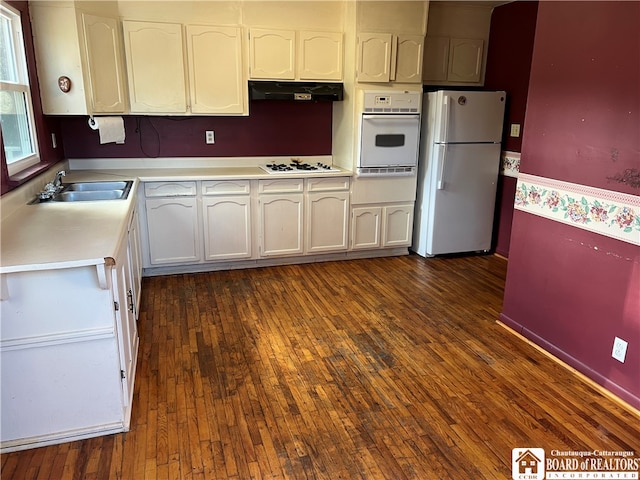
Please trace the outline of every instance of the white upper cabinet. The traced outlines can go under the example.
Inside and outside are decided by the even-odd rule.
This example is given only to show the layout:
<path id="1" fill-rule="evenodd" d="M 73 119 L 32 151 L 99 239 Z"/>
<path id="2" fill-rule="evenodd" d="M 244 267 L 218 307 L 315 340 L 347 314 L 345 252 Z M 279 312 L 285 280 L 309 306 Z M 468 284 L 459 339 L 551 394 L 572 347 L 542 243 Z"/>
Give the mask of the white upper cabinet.
<path id="1" fill-rule="evenodd" d="M 390 81 L 391 75 L 392 52 L 393 48 L 392 38 L 392 34 L 384 33 L 362 33 L 358 35 L 358 45 L 357 74 L 359 82 L 376 82 L 385 83 Z"/>
<path id="2" fill-rule="evenodd" d="M 182 28 L 181 24 L 129 21 L 124 21 L 123 25 L 131 108 L 131 113 L 187 113 L 182 33 Z"/>
<path id="3" fill-rule="evenodd" d="M 448 73 L 449 51 L 449 37 L 443 37 L 427 36 L 425 40 L 424 60 L 423 74 L 425 82 L 442 82 L 447 80 Z"/>
<path id="4" fill-rule="evenodd" d="M 274 79 L 293 80 L 295 77 L 295 31 L 256 29 L 252 28 L 250 31 L 250 78 L 257 79 Z"/>
<path id="5" fill-rule="evenodd" d="M 484 41 L 481 39 L 463 39 L 453 38 L 450 40 L 449 53 L 449 62 L 447 80 L 456 82 L 475 83 L 479 82 L 481 78 L 483 63 Z"/>
<path id="6" fill-rule="evenodd" d="M 228 27 L 193 25 L 184 25 L 176 23 L 123 21 L 131 107 L 131 113 L 173 114 L 182 113 L 220 115 L 246 114 L 247 110 L 246 84 L 242 59 L 242 36 L 240 27 Z M 183 51 L 186 42 L 186 59 Z"/>
<path id="7" fill-rule="evenodd" d="M 334 32 L 279 30 L 271 29 L 251 28 L 249 56 L 250 66 L 250 78 L 255 79 L 297 80 L 309 81 L 316 80 L 338 81 L 342 80 L 343 50 L 342 33 Z"/>
<path id="8" fill-rule="evenodd" d="M 401 83 L 422 83 L 422 65 L 424 42 L 424 36 L 418 35 L 398 35 L 387 33 L 359 33 L 358 38 L 357 78 L 360 83 L 386 83 L 391 81 Z"/>
<path id="9" fill-rule="evenodd" d="M 395 76 L 392 80 L 403 83 L 422 83 L 422 69 L 424 41 L 424 36 L 418 35 L 398 35 L 396 39 L 397 51 L 396 57 Z"/>
<path id="10" fill-rule="evenodd" d="M 186 30 L 188 61 L 188 70 L 191 114 L 241 114 L 247 112 L 247 87 L 243 72 L 241 29 L 236 27 L 220 27 L 187 25 Z"/>
<path id="11" fill-rule="evenodd" d="M 121 113 L 126 111 L 126 98 L 124 65 L 120 40 L 119 23 L 117 19 L 92 15 L 82 13 L 82 19 L 85 47 L 85 57 L 88 68 L 88 78 L 91 106 L 91 111 L 95 113 Z"/>
<path id="12" fill-rule="evenodd" d="M 316 32 L 302 31 L 298 33 L 298 78 L 301 80 L 318 80 L 337 81 L 342 80 L 343 54 L 343 50 L 342 33 L 334 32 Z"/>
<path id="13" fill-rule="evenodd" d="M 427 35 L 425 43 L 423 66 L 423 73 L 424 83 L 434 85 L 482 86 L 484 82 L 485 67 L 487 54 L 486 47 L 489 37 L 492 8 L 484 5 L 446 3 L 433 3 L 430 8 Z"/>
<path id="14" fill-rule="evenodd" d="M 71 2 L 31 2 L 30 8 L 39 82 L 44 114 L 61 114 L 84 115 L 98 113 L 126 113 L 126 84 L 119 26 L 116 14 L 111 15 L 104 13 L 109 11 L 113 2 L 100 2 L 97 6 L 104 11 L 96 14 L 81 11 Z M 59 87 L 59 77 L 67 77 L 70 81 L 70 89 L 64 93 Z"/>

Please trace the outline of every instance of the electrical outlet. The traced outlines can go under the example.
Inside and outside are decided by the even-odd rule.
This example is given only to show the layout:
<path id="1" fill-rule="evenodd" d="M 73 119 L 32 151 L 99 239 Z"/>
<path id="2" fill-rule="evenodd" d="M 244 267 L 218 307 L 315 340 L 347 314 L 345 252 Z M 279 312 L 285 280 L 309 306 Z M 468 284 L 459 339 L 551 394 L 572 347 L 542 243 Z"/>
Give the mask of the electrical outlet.
<path id="1" fill-rule="evenodd" d="M 511 129 L 510 136 L 513 137 L 519 137 L 520 135 L 520 124 L 511 124 Z"/>
<path id="2" fill-rule="evenodd" d="M 57 147 L 57 141 L 55 133 L 51 133 L 52 147 L 54 149 L 58 148 Z"/>
<path id="3" fill-rule="evenodd" d="M 614 340 L 612 353 L 612 357 L 622 363 L 624 363 L 628 346 L 628 342 L 625 341 L 615 336 Z"/>
<path id="4" fill-rule="evenodd" d="M 206 144 L 215 144 L 214 131 L 206 131 Z"/>

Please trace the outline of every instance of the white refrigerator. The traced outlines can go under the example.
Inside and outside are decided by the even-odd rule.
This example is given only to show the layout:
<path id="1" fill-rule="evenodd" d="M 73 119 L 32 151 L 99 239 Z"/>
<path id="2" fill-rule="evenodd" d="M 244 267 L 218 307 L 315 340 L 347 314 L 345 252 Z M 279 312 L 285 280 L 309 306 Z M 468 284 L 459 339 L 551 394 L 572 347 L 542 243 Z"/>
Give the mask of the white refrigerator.
<path id="1" fill-rule="evenodd" d="M 501 143 L 506 96 L 505 91 L 464 91 L 443 90 L 424 94 L 418 172 L 418 185 L 412 250 L 425 257 L 442 254 L 489 251 L 491 245 L 496 192 L 501 152 Z"/>

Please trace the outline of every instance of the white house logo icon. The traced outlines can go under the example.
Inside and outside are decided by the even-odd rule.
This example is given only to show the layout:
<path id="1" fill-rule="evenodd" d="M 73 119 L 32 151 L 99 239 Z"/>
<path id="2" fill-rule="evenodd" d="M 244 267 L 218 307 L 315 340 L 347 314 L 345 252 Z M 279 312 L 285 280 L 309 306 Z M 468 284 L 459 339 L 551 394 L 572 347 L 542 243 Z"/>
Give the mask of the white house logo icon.
<path id="1" fill-rule="evenodd" d="M 512 451 L 512 478 L 515 480 L 543 480 L 545 477 L 545 453 L 544 449 L 538 448 L 514 448 Z"/>

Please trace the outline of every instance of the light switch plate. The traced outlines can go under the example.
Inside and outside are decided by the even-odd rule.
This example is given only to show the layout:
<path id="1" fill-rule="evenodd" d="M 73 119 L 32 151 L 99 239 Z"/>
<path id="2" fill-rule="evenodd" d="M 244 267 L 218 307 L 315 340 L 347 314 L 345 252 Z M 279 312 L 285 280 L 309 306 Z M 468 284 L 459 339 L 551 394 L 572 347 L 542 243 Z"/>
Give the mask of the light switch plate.
<path id="1" fill-rule="evenodd" d="M 520 124 L 511 124 L 511 129 L 510 136 L 513 137 L 519 137 L 520 135 Z"/>

